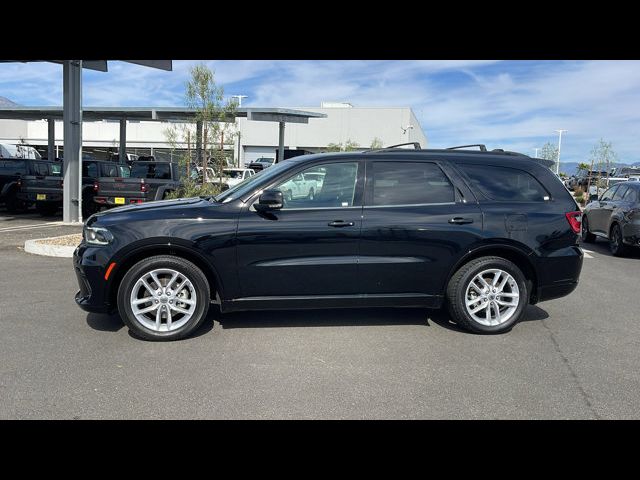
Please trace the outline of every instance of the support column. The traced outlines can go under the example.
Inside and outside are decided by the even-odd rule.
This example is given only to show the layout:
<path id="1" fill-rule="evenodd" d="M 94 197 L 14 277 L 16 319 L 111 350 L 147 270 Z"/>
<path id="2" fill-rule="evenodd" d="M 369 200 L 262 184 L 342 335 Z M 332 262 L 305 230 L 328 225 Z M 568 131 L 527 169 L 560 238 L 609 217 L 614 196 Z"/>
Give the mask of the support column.
<path id="1" fill-rule="evenodd" d="M 55 148 L 55 119 L 51 118 L 47 118 L 48 128 L 48 148 L 47 159 L 50 161 L 56 159 Z"/>
<path id="2" fill-rule="evenodd" d="M 63 64 L 63 104 L 64 110 L 63 114 L 64 126 L 64 159 L 63 170 L 64 174 L 63 195 L 63 222 L 68 223 L 81 222 L 81 185 L 82 177 L 81 173 L 82 165 L 82 60 L 66 60 Z"/>
<path id="3" fill-rule="evenodd" d="M 284 154 L 284 142 L 285 126 L 285 122 L 279 122 L 279 138 L 278 155 L 276 161 L 277 162 L 279 162 L 283 160 Z"/>
<path id="4" fill-rule="evenodd" d="M 124 163 L 126 160 L 126 127 L 127 125 L 126 118 L 121 118 L 120 121 L 119 145 L 119 162 Z"/>

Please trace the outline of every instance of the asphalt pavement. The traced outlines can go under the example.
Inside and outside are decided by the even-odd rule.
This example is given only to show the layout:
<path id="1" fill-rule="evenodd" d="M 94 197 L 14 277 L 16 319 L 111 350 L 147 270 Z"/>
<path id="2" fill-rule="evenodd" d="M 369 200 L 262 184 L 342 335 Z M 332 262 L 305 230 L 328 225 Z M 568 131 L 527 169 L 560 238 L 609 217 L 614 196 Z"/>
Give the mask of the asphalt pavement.
<path id="1" fill-rule="evenodd" d="M 213 307 L 208 319 L 193 338 L 171 343 L 146 342 L 132 337 L 117 316 L 88 314 L 76 307 L 73 297 L 78 288 L 70 259 L 35 256 L 22 251 L 24 240 L 79 232 L 80 228 L 60 225 L 60 218 L 43 219 L 34 214 L 12 217 L 0 209 L 0 419 L 596 419 L 640 418 L 640 288 L 640 253 L 625 259 L 612 257 L 603 241 L 588 246 L 580 285 L 571 296 L 528 307 L 525 320 L 507 334 L 488 336 L 465 333 L 449 322 L 446 312 L 408 309 L 374 309 L 236 313 L 220 316 Z"/>

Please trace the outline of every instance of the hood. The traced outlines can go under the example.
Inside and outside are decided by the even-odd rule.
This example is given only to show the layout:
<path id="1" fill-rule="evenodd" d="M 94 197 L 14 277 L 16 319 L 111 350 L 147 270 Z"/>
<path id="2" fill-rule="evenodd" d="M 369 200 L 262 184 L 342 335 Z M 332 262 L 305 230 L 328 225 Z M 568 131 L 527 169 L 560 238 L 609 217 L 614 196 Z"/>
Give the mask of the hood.
<path id="1" fill-rule="evenodd" d="M 99 212 L 91 216 L 87 221 L 87 226 L 99 220 L 106 220 L 111 216 L 122 214 L 130 215 L 139 212 L 144 212 L 165 210 L 172 209 L 193 208 L 194 205 L 204 203 L 210 205 L 209 201 L 200 197 L 195 197 L 191 198 L 184 198 L 173 200 L 164 200 L 148 202 L 123 206 L 110 209 Z"/>

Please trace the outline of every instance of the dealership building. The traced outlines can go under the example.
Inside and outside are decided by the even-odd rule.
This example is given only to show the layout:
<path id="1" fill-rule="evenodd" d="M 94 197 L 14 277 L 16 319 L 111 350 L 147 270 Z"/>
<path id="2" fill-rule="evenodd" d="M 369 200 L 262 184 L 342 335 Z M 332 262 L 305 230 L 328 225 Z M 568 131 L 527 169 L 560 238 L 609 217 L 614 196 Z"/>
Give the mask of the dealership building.
<path id="1" fill-rule="evenodd" d="M 292 107 L 299 111 L 324 114 L 316 118 L 309 118 L 307 123 L 286 123 L 284 134 L 284 146 L 286 150 L 322 151 L 332 144 L 349 144 L 363 149 L 369 148 L 377 139 L 383 146 L 418 141 L 424 149 L 427 145 L 427 137 L 410 107 L 359 107 L 346 103 L 333 103 L 323 102 L 320 107 Z M 261 157 L 275 158 L 280 134 L 278 122 L 253 120 L 248 116 L 235 118 L 235 135 L 225 143 L 225 148 L 237 164 L 242 165 Z M 157 160 L 170 160 L 187 148 L 186 142 L 171 146 L 166 131 L 172 126 L 181 131 L 180 121 L 126 119 L 126 152 L 135 155 L 154 155 Z M 82 125 L 83 156 L 98 158 L 112 158 L 118 152 L 121 125 L 119 120 L 101 120 L 93 121 L 85 119 Z M 0 143 L 32 145 L 37 148 L 43 157 L 47 157 L 49 124 L 44 113 L 42 120 L 0 119 Z M 55 120 L 55 154 L 57 158 L 63 157 L 63 128 L 61 120 Z M 139 110 L 153 110 L 153 106 L 148 108 Z"/>

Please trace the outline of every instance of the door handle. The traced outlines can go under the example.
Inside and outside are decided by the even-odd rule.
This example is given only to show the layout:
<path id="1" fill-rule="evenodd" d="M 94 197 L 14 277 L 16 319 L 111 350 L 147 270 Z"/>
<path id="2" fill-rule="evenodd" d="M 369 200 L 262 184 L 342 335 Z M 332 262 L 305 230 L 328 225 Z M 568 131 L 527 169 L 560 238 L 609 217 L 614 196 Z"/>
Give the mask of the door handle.
<path id="1" fill-rule="evenodd" d="M 455 218 L 451 218 L 449 221 L 450 224 L 468 224 L 473 223 L 473 219 L 469 218 L 457 217 L 453 217 Z"/>
<path id="2" fill-rule="evenodd" d="M 354 226 L 354 222 L 346 222 L 342 220 L 337 220 L 329 223 L 328 222 L 328 226 L 341 228 L 340 227 Z"/>

